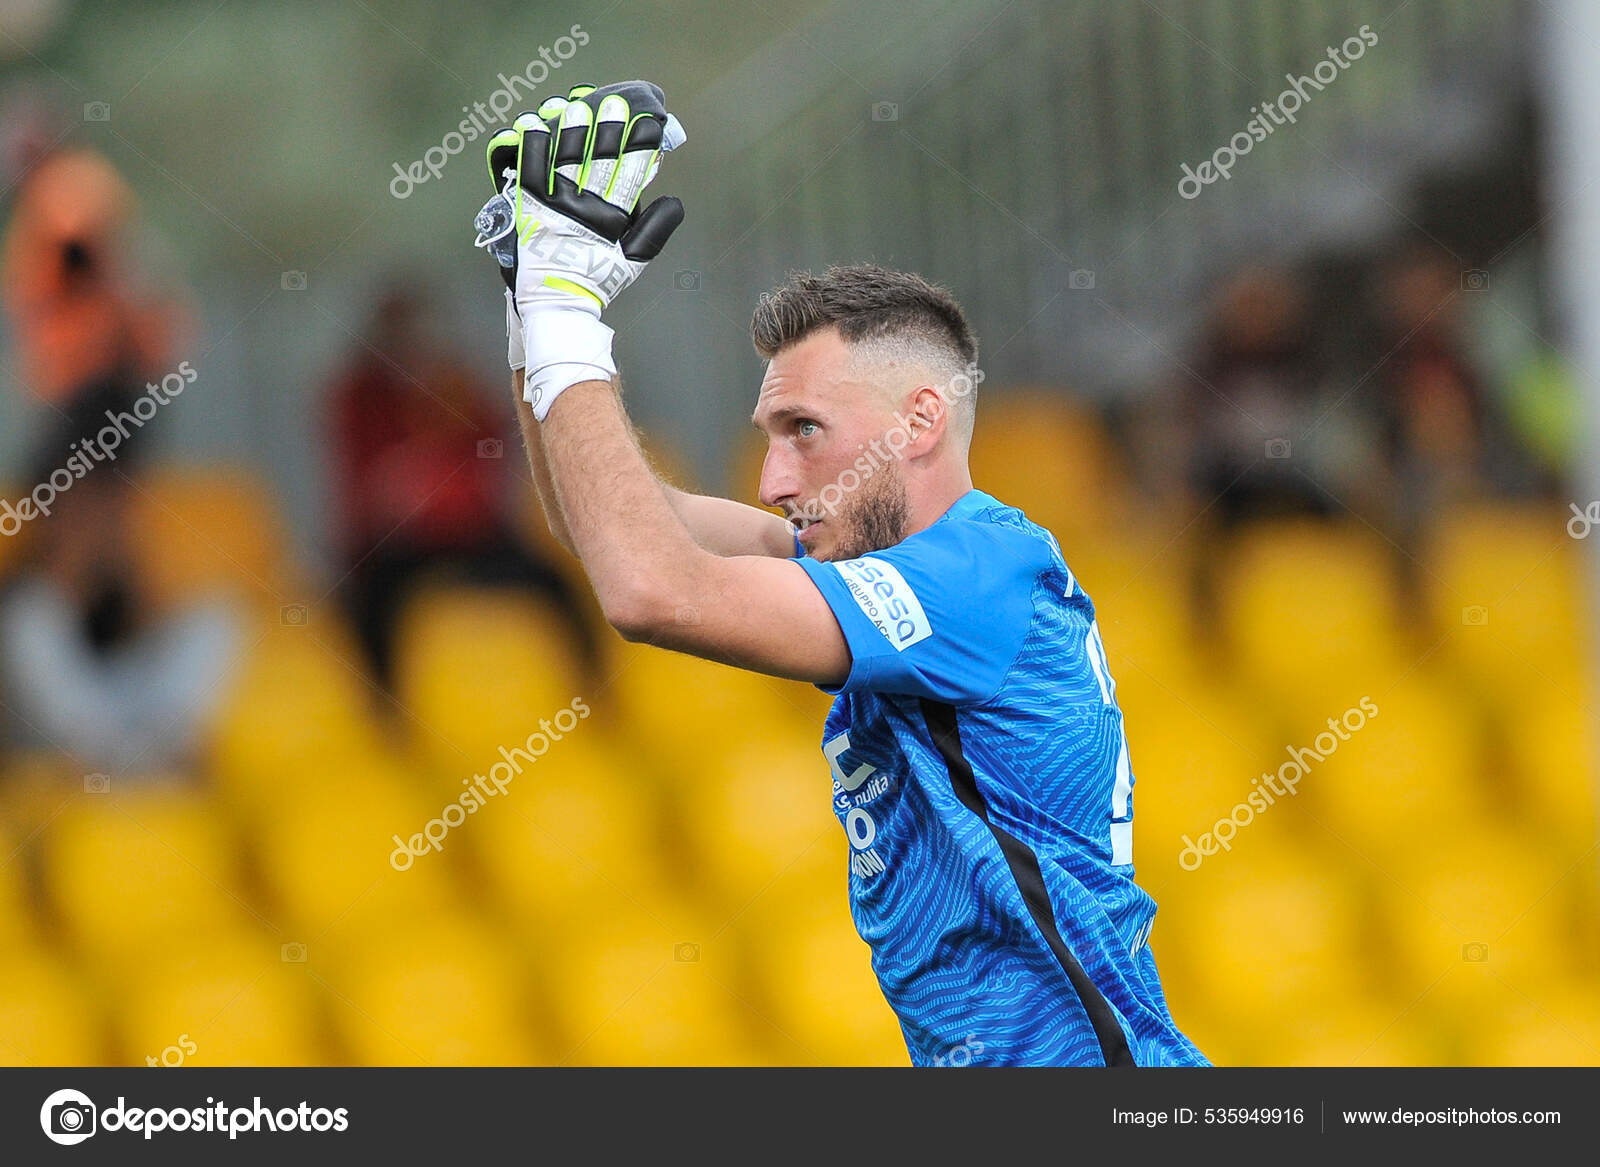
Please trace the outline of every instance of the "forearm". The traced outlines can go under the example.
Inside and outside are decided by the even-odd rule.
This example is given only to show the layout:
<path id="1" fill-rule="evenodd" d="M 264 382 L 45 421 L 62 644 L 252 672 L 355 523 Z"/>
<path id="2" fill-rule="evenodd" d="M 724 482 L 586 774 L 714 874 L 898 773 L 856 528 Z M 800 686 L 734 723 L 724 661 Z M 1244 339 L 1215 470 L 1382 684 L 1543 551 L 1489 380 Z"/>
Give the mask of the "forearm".
<path id="1" fill-rule="evenodd" d="M 772 513 L 728 499 L 689 493 L 663 483 L 668 502 L 696 542 L 707 551 L 718 556 L 756 555 L 790 559 L 796 554 L 794 529 L 786 519 Z"/>
<path id="2" fill-rule="evenodd" d="M 558 543 L 570 553 L 577 553 L 554 487 L 543 445 L 540 425 L 523 396 L 524 370 L 519 368 L 513 371 L 512 387 L 519 428 L 522 435 L 536 493 L 539 499 L 549 530 Z"/>
<path id="3" fill-rule="evenodd" d="M 548 473 L 571 539 L 609 622 L 626 635 L 644 635 L 693 593 L 697 569 L 712 556 L 695 542 L 643 455 L 614 385 L 591 380 L 566 389 L 539 426 Z"/>
<path id="4" fill-rule="evenodd" d="M 674 513 L 698 545 L 714 555 L 763 555 L 787 558 L 795 554 L 792 526 L 779 516 L 731 500 L 689 493 L 663 481 L 651 470 Z M 552 535 L 569 553 L 578 554 L 553 484 L 538 422 L 522 396 L 522 371 L 514 370 L 513 386 L 517 415 L 536 492 Z"/>

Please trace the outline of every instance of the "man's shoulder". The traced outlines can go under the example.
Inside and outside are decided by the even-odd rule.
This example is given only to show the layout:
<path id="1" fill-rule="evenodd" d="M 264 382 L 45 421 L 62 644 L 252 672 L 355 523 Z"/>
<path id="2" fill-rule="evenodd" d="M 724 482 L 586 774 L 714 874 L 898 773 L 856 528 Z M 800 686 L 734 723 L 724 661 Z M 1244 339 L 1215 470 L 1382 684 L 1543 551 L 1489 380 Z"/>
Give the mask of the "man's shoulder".
<path id="1" fill-rule="evenodd" d="M 1049 531 L 1030 520 L 1020 508 L 1005 503 L 981 491 L 974 490 L 964 496 L 937 521 L 895 546 L 913 554 L 926 553 L 1016 564 L 1039 572 L 1053 569 L 1066 570 L 1055 538 Z"/>

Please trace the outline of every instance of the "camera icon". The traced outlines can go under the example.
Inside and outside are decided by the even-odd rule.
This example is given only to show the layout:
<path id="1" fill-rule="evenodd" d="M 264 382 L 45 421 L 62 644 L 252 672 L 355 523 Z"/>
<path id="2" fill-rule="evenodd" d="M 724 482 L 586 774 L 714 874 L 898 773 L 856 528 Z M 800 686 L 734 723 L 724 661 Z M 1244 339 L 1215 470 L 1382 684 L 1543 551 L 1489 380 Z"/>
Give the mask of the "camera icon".
<path id="1" fill-rule="evenodd" d="M 296 270 L 282 272 L 281 279 L 282 290 L 289 291 L 303 291 L 307 289 L 307 272 Z"/>
<path id="2" fill-rule="evenodd" d="M 308 607 L 303 604 L 290 604 L 283 606 L 280 610 L 280 621 L 282 625 L 292 627 L 302 627 L 308 623 Z"/>
<path id="3" fill-rule="evenodd" d="M 84 792 L 90 794 L 104 794 L 109 792 L 110 786 L 110 777 L 104 773 L 97 772 L 84 775 Z"/>
<path id="4" fill-rule="evenodd" d="M 673 280 L 674 289 L 678 291 L 700 291 L 702 286 L 702 276 L 698 270 L 681 270 L 674 273 Z"/>
<path id="5" fill-rule="evenodd" d="M 1489 273 L 1482 269 L 1464 269 L 1461 274 L 1461 288 L 1465 291 L 1479 291 L 1486 290 L 1489 285 Z"/>
<path id="6" fill-rule="evenodd" d="M 1470 963 L 1486 963 L 1489 955 L 1489 945 L 1479 942 L 1473 942 L 1462 945 L 1462 961 Z"/>
<path id="7" fill-rule="evenodd" d="M 1481 605 L 1472 605 L 1462 608 L 1462 625 L 1467 626 L 1487 626 L 1489 615 L 1487 608 Z"/>
<path id="8" fill-rule="evenodd" d="M 111 115 L 111 108 L 109 103 L 101 101 L 92 101 L 84 104 L 83 109 L 83 121 L 88 122 L 109 122 Z"/>
<path id="9" fill-rule="evenodd" d="M 1089 269 L 1075 269 L 1068 273 L 1068 286 L 1070 290 L 1093 290 L 1096 286 L 1096 273 Z"/>
<path id="10" fill-rule="evenodd" d="M 476 449 L 478 459 L 484 459 L 497 460 L 503 457 L 503 440 L 496 438 L 489 438 L 478 441 Z"/>
<path id="11" fill-rule="evenodd" d="M 300 942 L 290 942 L 282 945 L 280 951 L 280 960 L 285 963 L 304 963 L 307 959 L 307 946 Z"/>
<path id="12" fill-rule="evenodd" d="M 673 954 L 674 961 L 680 963 L 696 963 L 700 961 L 701 947 L 698 943 L 679 943 L 674 945 Z"/>
<path id="13" fill-rule="evenodd" d="M 1265 441 L 1265 458 L 1279 460 L 1291 458 L 1291 443 L 1288 439 L 1276 438 Z"/>
<path id="14" fill-rule="evenodd" d="M 84 1096 L 74 1091 L 63 1092 L 77 1097 L 48 1106 L 45 1132 L 52 1141 L 68 1145 L 75 1144 L 93 1135 L 96 1130 L 96 1113 L 94 1105 Z"/>
<path id="15" fill-rule="evenodd" d="M 887 122 L 898 121 L 900 108 L 897 103 L 879 101 L 872 104 L 870 108 L 871 120 L 877 122 Z"/>

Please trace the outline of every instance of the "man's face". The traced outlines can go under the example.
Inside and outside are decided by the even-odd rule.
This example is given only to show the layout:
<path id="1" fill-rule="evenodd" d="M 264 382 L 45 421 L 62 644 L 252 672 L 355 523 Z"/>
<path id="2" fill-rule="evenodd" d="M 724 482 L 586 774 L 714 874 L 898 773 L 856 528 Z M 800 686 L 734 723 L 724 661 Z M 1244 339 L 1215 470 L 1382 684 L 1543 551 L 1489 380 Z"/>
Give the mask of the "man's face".
<path id="1" fill-rule="evenodd" d="M 909 513 L 902 468 L 884 439 L 900 426 L 891 393 L 851 368 L 851 350 L 834 328 L 826 328 L 783 350 L 769 362 L 752 422 L 768 436 L 768 450 L 761 475 L 760 498 L 763 505 L 780 508 L 799 528 L 799 539 L 810 557 L 820 560 L 851 559 L 896 544 L 905 537 Z"/>

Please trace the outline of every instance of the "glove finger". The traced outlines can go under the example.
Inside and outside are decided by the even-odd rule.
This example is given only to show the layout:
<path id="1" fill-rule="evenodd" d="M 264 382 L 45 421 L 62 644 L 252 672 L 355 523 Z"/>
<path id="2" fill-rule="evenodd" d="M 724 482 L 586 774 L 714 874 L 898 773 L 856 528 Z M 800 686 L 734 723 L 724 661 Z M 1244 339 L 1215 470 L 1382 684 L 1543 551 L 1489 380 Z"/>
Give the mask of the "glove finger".
<path id="1" fill-rule="evenodd" d="M 624 256 L 635 262 L 648 262 L 658 255 L 671 235 L 683 221 L 684 213 L 681 201 L 674 196 L 663 196 L 650 204 L 637 218 L 620 240 Z"/>
<path id="2" fill-rule="evenodd" d="M 600 196 L 581 189 L 592 161 L 593 136 L 596 129 L 588 106 L 581 101 L 569 103 L 563 111 L 561 125 L 553 138 L 549 194 L 544 200 L 548 205 L 608 240 L 615 242 L 628 227 L 631 221 L 627 212 L 609 204 Z"/>
<path id="3" fill-rule="evenodd" d="M 549 194 L 551 135 L 550 126 L 536 114 L 523 112 L 512 126 L 519 140 L 517 163 L 519 187 L 541 198 Z"/>
<path id="4" fill-rule="evenodd" d="M 554 124 L 569 103 L 569 99 L 557 96 L 553 96 L 544 100 L 536 110 L 539 117 Z"/>
<path id="5" fill-rule="evenodd" d="M 610 201 L 609 193 L 622 151 L 624 133 L 629 119 L 629 111 L 626 100 L 615 94 L 602 99 L 598 111 L 588 170 L 581 187 L 584 191 Z M 631 205 L 622 208 L 631 211 Z"/>
<path id="6" fill-rule="evenodd" d="M 613 95 L 619 96 L 626 100 L 630 109 L 636 113 L 642 112 L 657 115 L 664 118 L 666 114 L 664 93 L 658 85 L 642 80 L 633 80 L 606 85 L 586 93 L 581 99 L 597 110 L 605 97 Z"/>
<path id="7" fill-rule="evenodd" d="M 551 162 L 553 170 L 550 187 L 553 192 L 556 188 L 556 176 L 581 188 L 588 162 L 594 129 L 593 111 L 582 101 L 569 103 L 562 111 L 556 132 L 553 155 Z"/>
<path id="8" fill-rule="evenodd" d="M 640 115 L 629 122 L 627 141 L 610 187 L 606 193 L 608 201 L 630 213 L 635 209 L 643 192 L 658 171 L 665 121 L 649 115 Z"/>
<path id="9" fill-rule="evenodd" d="M 486 147 L 487 164 L 492 183 L 496 192 L 503 191 L 508 178 L 507 170 L 514 178 L 518 173 L 518 157 L 521 144 L 521 134 L 514 127 L 506 127 L 496 132 L 489 140 Z"/>

